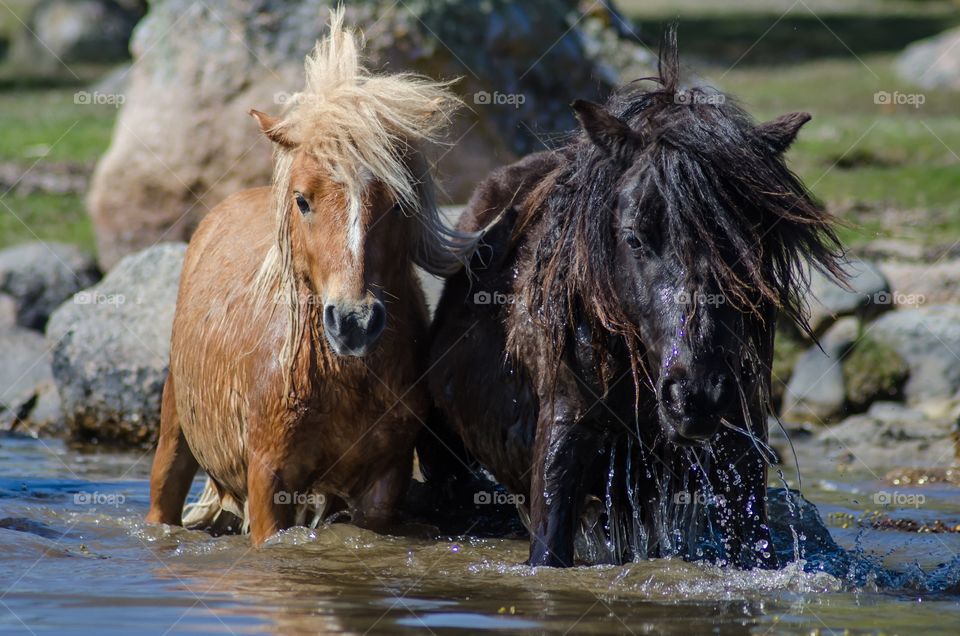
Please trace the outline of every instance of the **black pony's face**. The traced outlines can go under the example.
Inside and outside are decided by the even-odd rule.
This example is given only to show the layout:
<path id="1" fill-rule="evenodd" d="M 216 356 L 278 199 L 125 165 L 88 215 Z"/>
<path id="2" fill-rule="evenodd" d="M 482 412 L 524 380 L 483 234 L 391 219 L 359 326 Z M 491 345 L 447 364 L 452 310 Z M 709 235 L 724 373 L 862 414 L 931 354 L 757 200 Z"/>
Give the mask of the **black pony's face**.
<path id="1" fill-rule="evenodd" d="M 708 440 L 716 434 L 723 418 L 732 416 L 732 410 L 740 408 L 739 391 L 749 392 L 751 379 L 743 373 L 739 354 L 743 348 L 749 316 L 739 311 L 713 279 L 706 254 L 698 255 L 692 263 L 674 251 L 668 239 L 661 213 L 655 209 L 644 209 L 641 194 L 642 174 L 627 179 L 619 195 L 615 211 L 616 235 L 615 286 L 626 314 L 638 330 L 646 356 L 646 364 L 655 383 L 659 419 L 668 437 L 674 442 L 685 443 Z"/>
<path id="2" fill-rule="evenodd" d="M 611 228 L 614 245 L 613 283 L 623 312 L 637 330 L 657 401 L 658 418 L 665 434 L 675 443 L 685 444 L 708 441 L 716 435 L 724 421 L 738 419 L 758 385 L 758 365 L 745 362 L 744 358 L 756 359 L 757 335 L 772 328 L 772 312 L 756 310 L 764 304 L 755 290 L 739 286 L 735 294 L 724 288 L 719 273 L 742 270 L 743 253 L 725 246 L 721 232 L 706 246 L 703 227 L 710 227 L 709 208 L 699 197 L 711 197 L 711 204 L 720 198 L 706 191 L 712 185 L 696 181 L 683 170 L 671 168 L 670 159 L 651 160 L 650 144 L 641 131 L 634 130 L 597 104 L 576 101 L 574 108 L 587 136 L 622 169 L 612 197 Z M 760 147 L 776 154 L 786 148 L 808 115 L 793 115 L 745 131 L 744 135 L 763 135 Z M 772 271 L 755 274 L 768 281 L 775 278 Z M 662 191 L 684 193 L 665 201 Z M 688 223 L 700 224 L 697 235 Z"/>

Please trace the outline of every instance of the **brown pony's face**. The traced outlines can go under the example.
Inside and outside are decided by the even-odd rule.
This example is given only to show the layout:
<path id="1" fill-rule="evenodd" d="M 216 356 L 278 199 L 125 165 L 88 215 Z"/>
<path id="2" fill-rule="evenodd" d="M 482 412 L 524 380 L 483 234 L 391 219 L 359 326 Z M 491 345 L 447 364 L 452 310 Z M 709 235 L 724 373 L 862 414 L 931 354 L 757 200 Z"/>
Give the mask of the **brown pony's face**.
<path id="1" fill-rule="evenodd" d="M 287 149 L 293 153 L 287 197 L 292 253 L 296 275 L 306 281 L 312 295 L 309 301 L 322 306 L 324 334 L 334 353 L 343 356 L 364 356 L 373 349 L 385 329 L 388 317 L 383 297 L 391 275 L 403 260 L 406 227 L 395 200 L 386 187 L 370 175 L 351 175 L 352 184 L 341 183 L 308 149 L 294 146 Z"/>
<path id="2" fill-rule="evenodd" d="M 386 326 L 386 308 L 382 298 L 388 272 L 403 259 L 397 248 L 406 242 L 397 234 L 403 231 L 396 203 L 381 183 L 361 175 L 364 193 L 360 196 L 352 195 L 344 184 L 338 183 L 306 152 L 298 151 L 292 167 L 289 196 L 296 269 L 303 274 L 323 305 L 323 325 L 327 341 L 337 355 L 363 356 L 373 348 Z"/>

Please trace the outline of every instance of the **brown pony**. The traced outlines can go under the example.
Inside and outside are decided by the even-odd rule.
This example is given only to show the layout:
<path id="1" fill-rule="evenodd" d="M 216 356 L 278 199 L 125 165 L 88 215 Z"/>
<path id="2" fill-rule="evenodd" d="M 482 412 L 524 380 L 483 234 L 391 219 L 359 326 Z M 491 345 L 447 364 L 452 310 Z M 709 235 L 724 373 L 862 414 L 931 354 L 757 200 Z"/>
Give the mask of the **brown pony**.
<path id="1" fill-rule="evenodd" d="M 203 503 L 187 521 L 212 523 L 225 510 L 239 517 L 257 545 L 279 530 L 346 509 L 357 524 L 380 529 L 388 522 L 411 477 L 414 440 L 427 407 L 426 389 L 416 384 L 426 369 L 428 313 L 413 265 L 439 275 L 458 270 L 474 250 L 475 237 L 451 231 L 440 220 L 421 146 L 438 140 L 458 103 L 445 84 L 410 75 L 372 75 L 361 63 L 356 36 L 342 27 L 342 11 L 332 13 L 329 35 L 306 60 L 306 90 L 294 96 L 281 118 L 251 110 L 263 133 L 276 145 L 273 187 L 254 188 L 229 197 L 206 216 L 191 241 L 183 268 L 173 330 L 170 369 L 163 392 L 160 439 L 152 470 L 149 521 L 180 525 L 184 501 L 198 466 L 210 476 Z"/>

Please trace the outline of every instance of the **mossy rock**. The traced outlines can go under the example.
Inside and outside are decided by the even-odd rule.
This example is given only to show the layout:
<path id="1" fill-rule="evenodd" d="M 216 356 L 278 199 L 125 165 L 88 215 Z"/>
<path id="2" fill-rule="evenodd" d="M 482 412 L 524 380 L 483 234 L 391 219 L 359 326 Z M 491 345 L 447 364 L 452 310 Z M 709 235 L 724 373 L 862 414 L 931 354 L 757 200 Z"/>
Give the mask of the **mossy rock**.
<path id="1" fill-rule="evenodd" d="M 867 336 L 860 339 L 842 360 L 841 364 L 843 373 L 848 413 L 864 412 L 874 401 L 898 401 L 903 399 L 903 390 L 910 373 L 909 365 L 893 348 L 879 340 Z"/>
<path id="2" fill-rule="evenodd" d="M 778 325 L 775 337 L 771 384 L 771 402 L 776 412 L 780 411 L 784 395 L 795 365 L 800 355 L 808 346 L 789 328 L 784 328 Z"/>

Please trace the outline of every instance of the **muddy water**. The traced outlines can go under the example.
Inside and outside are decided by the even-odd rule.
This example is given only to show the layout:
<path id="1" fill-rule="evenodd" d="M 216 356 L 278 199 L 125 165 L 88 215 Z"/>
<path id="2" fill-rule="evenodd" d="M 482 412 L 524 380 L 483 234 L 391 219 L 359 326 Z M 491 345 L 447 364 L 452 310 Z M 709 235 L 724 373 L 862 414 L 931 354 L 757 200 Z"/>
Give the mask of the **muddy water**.
<path id="1" fill-rule="evenodd" d="M 524 542 L 500 540 L 431 540 L 383 537 L 343 524 L 317 530 L 295 529 L 252 551 L 243 537 L 214 538 L 199 532 L 147 526 L 141 521 L 147 506 L 149 455 L 74 452 L 57 443 L 0 437 L 0 633 L 164 634 L 169 633 L 437 633 L 679 633 L 878 633 L 960 633 L 960 561 L 950 562 L 960 550 L 960 535 L 912 533 L 861 528 L 847 516 L 876 508 L 869 496 L 884 486 L 856 473 L 805 475 L 803 492 L 814 502 L 858 574 L 808 572 L 797 562 L 778 572 L 743 572 L 675 560 L 659 560 L 628 565 L 536 571 L 520 564 L 527 552 Z M 924 493 L 924 505 L 887 508 L 892 517 L 960 523 L 954 489 L 937 487 L 898 493 Z"/>

